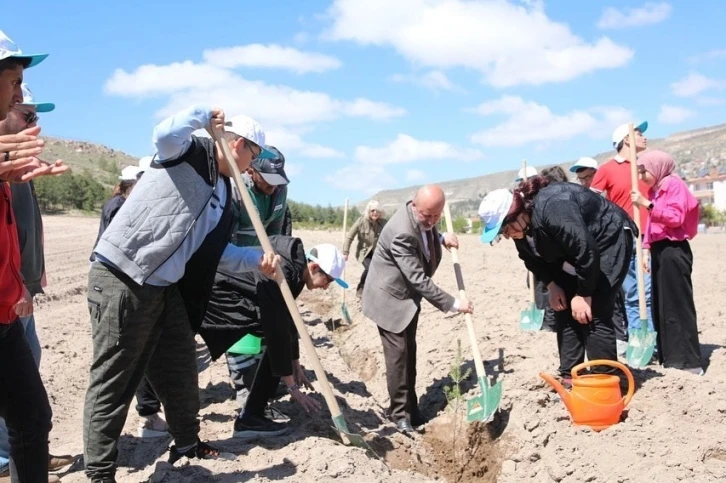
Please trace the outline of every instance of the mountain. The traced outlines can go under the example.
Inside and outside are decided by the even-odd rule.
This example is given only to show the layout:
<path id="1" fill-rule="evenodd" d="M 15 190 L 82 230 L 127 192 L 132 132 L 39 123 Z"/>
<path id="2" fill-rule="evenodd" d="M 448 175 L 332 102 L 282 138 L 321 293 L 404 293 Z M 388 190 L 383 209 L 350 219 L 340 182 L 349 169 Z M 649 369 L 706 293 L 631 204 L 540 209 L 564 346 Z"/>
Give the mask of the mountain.
<path id="1" fill-rule="evenodd" d="M 50 137 L 43 137 L 46 144 L 41 157 L 47 161 L 54 161 L 61 158 L 74 172 L 81 173 L 85 170 L 89 170 L 94 178 L 105 185 L 111 186 L 118 182 L 118 176 L 123 167 L 138 164 L 138 158 L 114 149 L 101 145 L 80 141 L 67 140 Z"/>
<path id="2" fill-rule="evenodd" d="M 681 176 L 687 179 L 706 176 L 715 171 L 726 172 L 726 124 L 673 134 L 661 139 L 648 139 L 649 150 L 656 148 L 670 153 L 676 161 Z M 475 177 L 438 183 L 447 194 L 453 214 L 475 215 L 481 198 L 489 191 L 499 188 L 512 186 L 519 170 L 511 170 Z M 414 195 L 419 185 L 393 190 L 386 190 L 376 193 L 372 198 L 377 199 L 389 214 Z M 592 156 L 600 163 L 609 160 L 613 155 L 613 150 Z M 568 167 L 574 163 L 574 159 L 558 164 L 567 172 Z M 360 209 L 364 209 L 367 199 L 358 205 Z M 552 165 L 536 166 L 538 170 Z"/>

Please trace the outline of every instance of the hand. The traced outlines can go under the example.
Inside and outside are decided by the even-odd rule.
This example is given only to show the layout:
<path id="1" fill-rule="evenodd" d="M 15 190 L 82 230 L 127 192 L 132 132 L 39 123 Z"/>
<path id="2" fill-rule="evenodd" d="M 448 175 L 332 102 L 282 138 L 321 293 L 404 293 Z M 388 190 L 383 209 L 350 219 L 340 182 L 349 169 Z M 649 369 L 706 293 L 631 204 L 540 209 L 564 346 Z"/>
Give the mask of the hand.
<path id="1" fill-rule="evenodd" d="M 64 173 L 70 168 L 66 165 L 63 165 L 63 160 L 58 160 L 51 164 L 36 158 L 30 158 L 31 162 L 21 167 L 6 171 L 2 176 L 7 182 L 27 182 L 35 178 L 42 176 L 56 176 Z"/>
<path id="2" fill-rule="evenodd" d="M 19 301 L 13 306 L 15 313 L 20 317 L 27 317 L 33 314 L 33 298 L 30 294 L 28 290 L 24 286 L 24 291 L 23 295 Z"/>
<path id="3" fill-rule="evenodd" d="M 306 376 L 303 368 L 300 364 L 298 359 L 293 362 L 293 378 L 295 383 L 299 386 L 304 387 L 312 391 L 314 391 L 312 384 Z"/>
<path id="4" fill-rule="evenodd" d="M 592 321 L 591 297 L 587 297 L 575 296 L 571 301 L 572 317 L 579 323 L 585 325 Z"/>
<path id="5" fill-rule="evenodd" d="M 224 132 L 225 115 L 223 110 L 219 108 L 212 108 L 210 114 L 210 126 L 208 129 L 209 133 L 214 137 L 218 138 L 222 136 Z"/>
<path id="6" fill-rule="evenodd" d="M 258 265 L 258 269 L 265 275 L 270 278 L 275 278 L 276 272 L 277 272 L 276 268 L 280 262 L 280 257 L 273 253 L 264 253 L 261 257 L 260 261 Z"/>
<path id="7" fill-rule="evenodd" d="M 642 252 L 642 259 L 643 269 L 645 273 L 650 273 L 651 269 L 650 268 L 650 251 L 647 249 L 643 249 Z"/>
<path id="8" fill-rule="evenodd" d="M 458 312 L 463 313 L 469 313 L 469 314 L 473 313 L 474 307 L 472 302 L 468 300 L 464 300 L 460 299 L 460 304 L 458 310 Z"/>
<path id="9" fill-rule="evenodd" d="M 650 201 L 646 198 L 638 191 L 632 191 L 631 194 L 631 199 L 633 203 L 639 206 L 647 207 L 649 205 Z"/>
<path id="10" fill-rule="evenodd" d="M 443 235 L 444 239 L 443 243 L 444 247 L 448 250 L 452 248 L 454 248 L 458 249 L 459 245 L 457 236 L 453 233 L 446 233 Z"/>
<path id="11" fill-rule="evenodd" d="M 301 392 L 299 388 L 297 388 L 290 392 L 290 394 L 292 399 L 303 407 L 303 408 L 307 413 L 316 412 L 321 408 L 320 403 L 316 400 L 305 394 Z"/>
<path id="12" fill-rule="evenodd" d="M 567 303 L 565 293 L 563 289 L 553 281 L 547 287 L 548 290 L 549 304 L 552 309 L 556 311 L 564 311 L 567 307 Z"/>
<path id="13" fill-rule="evenodd" d="M 40 131 L 40 127 L 36 127 L 25 130 L 17 134 L 0 136 L 0 176 L 4 173 L 21 167 L 29 163 L 33 162 L 34 156 L 41 154 L 44 144 L 44 140 L 36 138 Z"/>

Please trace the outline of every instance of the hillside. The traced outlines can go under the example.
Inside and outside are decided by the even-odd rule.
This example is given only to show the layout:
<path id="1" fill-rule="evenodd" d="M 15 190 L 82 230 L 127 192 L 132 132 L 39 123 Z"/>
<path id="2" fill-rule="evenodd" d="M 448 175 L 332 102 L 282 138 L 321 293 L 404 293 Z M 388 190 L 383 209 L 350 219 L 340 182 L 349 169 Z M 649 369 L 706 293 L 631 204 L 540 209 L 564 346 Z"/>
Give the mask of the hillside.
<path id="1" fill-rule="evenodd" d="M 96 180 L 107 186 L 111 186 L 117 182 L 120 171 L 123 167 L 138 163 L 138 158 L 105 146 L 81 141 L 66 140 L 50 137 L 43 137 L 46 143 L 42 158 L 47 161 L 53 161 L 61 158 L 76 174 L 88 169 Z"/>
<path id="2" fill-rule="evenodd" d="M 657 148 L 671 153 L 676 160 L 681 176 L 687 179 L 709 175 L 716 169 L 721 172 L 726 172 L 726 124 L 673 134 L 664 138 L 647 140 L 649 148 Z M 518 170 L 511 170 L 475 177 L 439 183 L 448 195 L 454 213 L 473 215 L 478 207 L 479 201 L 489 190 L 511 186 Z M 384 190 L 373 196 L 390 212 L 414 194 L 419 185 L 393 190 Z M 613 152 L 609 151 L 592 156 L 600 163 L 612 158 Z M 560 165 L 566 170 L 575 160 L 563 161 Z M 536 169 L 540 170 L 551 165 L 538 165 Z M 362 210 L 365 206 L 367 199 L 358 205 Z"/>

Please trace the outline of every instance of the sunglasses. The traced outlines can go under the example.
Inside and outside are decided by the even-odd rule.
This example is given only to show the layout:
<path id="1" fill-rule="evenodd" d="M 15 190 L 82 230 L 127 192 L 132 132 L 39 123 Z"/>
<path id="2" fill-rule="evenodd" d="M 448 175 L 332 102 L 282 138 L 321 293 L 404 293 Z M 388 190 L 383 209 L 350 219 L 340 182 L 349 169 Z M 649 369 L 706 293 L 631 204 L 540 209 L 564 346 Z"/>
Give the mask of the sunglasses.
<path id="1" fill-rule="evenodd" d="M 32 124 L 38 121 L 39 120 L 39 116 L 34 112 L 24 110 L 15 106 L 12 108 L 24 115 L 24 121 L 28 124 Z"/>

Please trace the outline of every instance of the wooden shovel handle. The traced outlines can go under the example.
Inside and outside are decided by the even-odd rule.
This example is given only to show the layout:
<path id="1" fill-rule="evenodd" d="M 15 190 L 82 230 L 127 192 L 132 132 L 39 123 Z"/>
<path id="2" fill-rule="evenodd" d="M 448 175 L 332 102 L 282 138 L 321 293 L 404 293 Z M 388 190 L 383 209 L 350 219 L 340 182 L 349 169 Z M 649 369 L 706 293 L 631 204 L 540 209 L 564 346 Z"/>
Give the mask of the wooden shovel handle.
<path id="1" fill-rule="evenodd" d="M 478 346 L 476 335 L 471 314 L 466 313 L 465 317 L 476 370 L 477 374 L 477 378 L 481 377 L 485 375 L 484 368 L 480 352 Z M 450 250 L 459 292 L 460 300 L 465 301 L 467 300 L 462 273 L 458 258 L 458 250 L 452 247 Z M 448 202 L 445 202 L 444 210 L 445 220 L 447 227 L 447 232 L 453 234 L 454 232 L 451 214 Z M 429 249 L 433 251 L 433 246 Z"/>
<path id="2" fill-rule="evenodd" d="M 349 199 L 346 197 L 344 206 L 343 223 L 343 247 L 345 244 L 347 233 L 347 221 L 348 209 Z M 344 288 L 341 292 L 341 299 L 343 304 L 345 304 L 346 291 Z M 341 278 L 345 279 L 345 267 L 346 263 L 343 268 L 343 271 L 341 275 Z"/>
<path id="3" fill-rule="evenodd" d="M 640 233 L 636 238 L 636 253 L 637 279 L 639 302 L 639 314 L 640 320 L 647 320 L 647 316 L 645 294 L 645 288 L 643 262 L 642 243 L 642 231 L 640 215 L 640 207 L 633 203 L 633 219 Z M 629 139 L 629 160 L 631 168 L 631 173 L 632 191 L 639 192 L 638 172 L 637 163 L 637 152 L 635 142 L 635 131 L 634 126 L 631 122 L 628 127 L 629 131 L 628 135 Z"/>
<path id="4" fill-rule="evenodd" d="M 333 419 L 340 417 L 342 413 L 333 393 L 325 372 L 320 362 L 313 344 L 300 313 L 293 295 L 286 280 L 278 266 L 276 280 L 280 287 L 285 302 L 299 334 L 304 348 L 312 364 L 322 392 Z M 246 211 L 252 222 L 254 229 L 263 249 L 267 253 L 274 253 L 273 249 L 260 218 L 257 210 L 246 188 L 241 179 L 241 174 L 227 143 L 219 133 L 212 132 L 212 136 L 224 155 L 225 161 L 232 171 L 233 175 L 233 180 L 240 194 Z"/>

